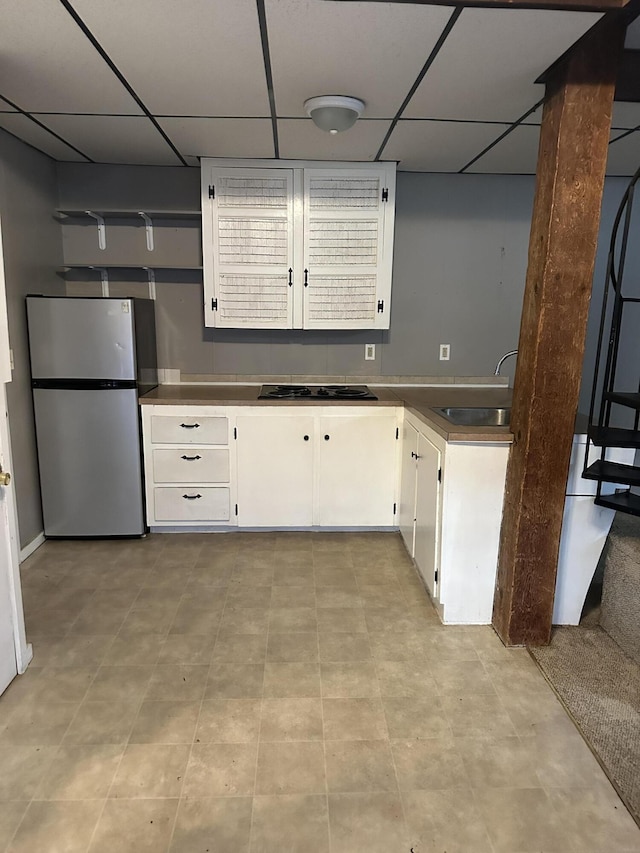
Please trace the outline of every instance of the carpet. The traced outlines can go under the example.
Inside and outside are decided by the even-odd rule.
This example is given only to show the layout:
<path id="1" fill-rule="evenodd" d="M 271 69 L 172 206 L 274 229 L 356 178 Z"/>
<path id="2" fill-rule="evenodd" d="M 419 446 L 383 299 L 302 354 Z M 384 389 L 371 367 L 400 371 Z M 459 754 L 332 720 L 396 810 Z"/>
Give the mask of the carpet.
<path id="1" fill-rule="evenodd" d="M 529 649 L 569 712 L 635 820 L 640 826 L 640 668 L 598 625 L 555 628 L 550 646 Z"/>

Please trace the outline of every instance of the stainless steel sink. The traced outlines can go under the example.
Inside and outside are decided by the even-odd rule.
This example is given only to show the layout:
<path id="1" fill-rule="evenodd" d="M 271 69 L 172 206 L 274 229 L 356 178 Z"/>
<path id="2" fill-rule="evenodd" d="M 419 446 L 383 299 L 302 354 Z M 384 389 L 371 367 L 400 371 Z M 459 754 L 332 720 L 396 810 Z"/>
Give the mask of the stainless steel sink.
<path id="1" fill-rule="evenodd" d="M 462 426 L 508 426 L 510 422 L 511 409 L 507 407 L 444 407 L 442 408 L 434 408 L 433 410 L 454 424 Z"/>

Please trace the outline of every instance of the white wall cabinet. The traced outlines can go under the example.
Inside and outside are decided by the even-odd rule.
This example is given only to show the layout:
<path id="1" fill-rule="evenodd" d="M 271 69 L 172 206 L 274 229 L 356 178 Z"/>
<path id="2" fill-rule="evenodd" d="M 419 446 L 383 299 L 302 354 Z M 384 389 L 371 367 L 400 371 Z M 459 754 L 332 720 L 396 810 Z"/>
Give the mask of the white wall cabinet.
<path id="1" fill-rule="evenodd" d="M 322 329 L 389 329 L 395 202 L 395 164 L 318 163 L 282 160 L 276 168 L 268 165 L 270 161 L 230 161 L 202 159 L 202 194 L 205 325 L 227 328 Z"/>
<path id="2" fill-rule="evenodd" d="M 406 412 L 403 432 L 401 497 L 400 502 L 400 529 L 406 544 L 445 623 L 462 624 L 487 624 L 491 621 L 507 460 L 510 445 L 506 442 L 496 443 L 485 442 L 449 443 L 410 413 Z"/>
<path id="3" fill-rule="evenodd" d="M 395 408 L 312 408 L 296 407 L 295 413 L 288 414 L 281 409 L 260 408 L 237 417 L 238 495 L 238 524 L 243 527 L 391 527 L 396 524 L 395 511 L 397 483 L 398 413 Z"/>
<path id="4" fill-rule="evenodd" d="M 235 456 L 232 445 L 233 413 L 226 410 L 195 406 L 183 407 L 143 405 L 142 412 L 146 491 L 147 522 L 150 527 L 165 528 L 188 525 L 227 526 L 236 525 L 235 500 Z"/>

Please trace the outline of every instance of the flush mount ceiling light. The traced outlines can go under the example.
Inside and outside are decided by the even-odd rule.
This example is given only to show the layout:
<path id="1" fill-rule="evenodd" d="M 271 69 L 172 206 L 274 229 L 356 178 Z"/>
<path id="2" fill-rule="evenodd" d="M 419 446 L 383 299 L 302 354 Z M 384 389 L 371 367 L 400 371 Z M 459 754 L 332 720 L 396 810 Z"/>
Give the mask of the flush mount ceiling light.
<path id="1" fill-rule="evenodd" d="M 307 99 L 304 103 L 306 114 L 310 116 L 317 127 L 332 134 L 346 130 L 353 126 L 365 108 L 365 103 L 361 100 L 353 97 L 336 95 L 326 95 Z"/>

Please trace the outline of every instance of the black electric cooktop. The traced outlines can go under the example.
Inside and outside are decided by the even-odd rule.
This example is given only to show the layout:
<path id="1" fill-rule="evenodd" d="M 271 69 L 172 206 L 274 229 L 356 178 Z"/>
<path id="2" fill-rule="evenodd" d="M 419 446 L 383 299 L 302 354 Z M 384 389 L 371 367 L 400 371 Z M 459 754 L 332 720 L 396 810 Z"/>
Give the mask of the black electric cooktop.
<path id="1" fill-rule="evenodd" d="M 352 400 L 374 400 L 378 399 L 369 389 L 366 385 L 326 385 L 314 386 L 292 385 L 263 385 L 257 399 L 314 399 L 329 400 L 333 399 Z"/>

